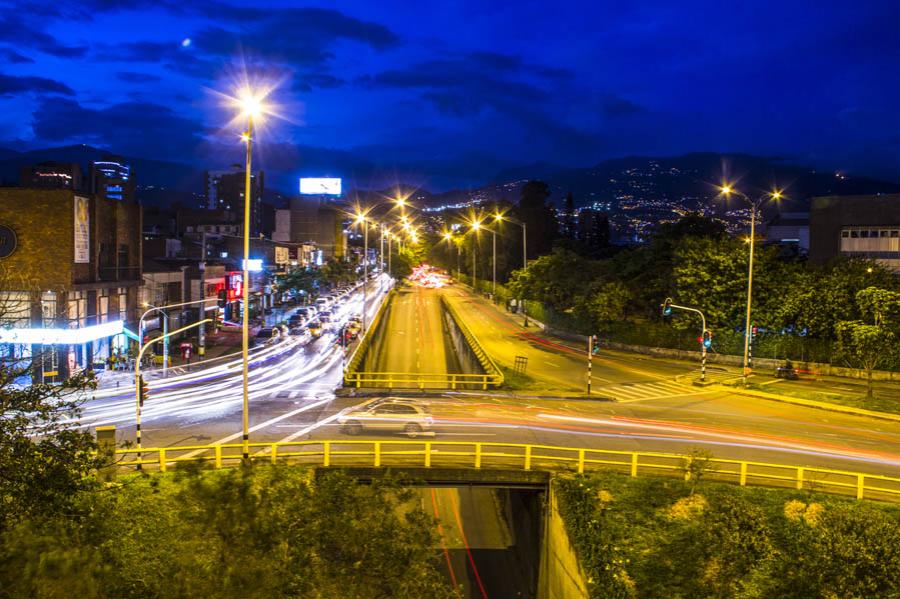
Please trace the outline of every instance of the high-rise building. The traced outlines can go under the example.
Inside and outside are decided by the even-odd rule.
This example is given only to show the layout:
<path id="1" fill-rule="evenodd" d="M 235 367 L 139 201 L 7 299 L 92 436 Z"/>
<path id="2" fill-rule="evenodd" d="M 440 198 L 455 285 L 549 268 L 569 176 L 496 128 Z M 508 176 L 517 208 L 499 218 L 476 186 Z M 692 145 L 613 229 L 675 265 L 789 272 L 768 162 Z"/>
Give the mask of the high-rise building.
<path id="1" fill-rule="evenodd" d="M 78 163 L 68 163 L 48 161 L 33 165 L 23 166 L 20 171 L 20 187 L 52 189 L 69 189 L 82 192 L 82 170 Z"/>
<path id="2" fill-rule="evenodd" d="M 134 184 L 130 166 L 119 156 L 109 156 L 101 160 L 93 162 L 91 166 L 91 193 L 98 197 L 112 200 L 127 201 L 134 201 Z"/>
<path id="3" fill-rule="evenodd" d="M 234 170 L 228 171 L 206 171 L 205 176 L 205 198 L 204 207 L 211 210 L 224 210 L 234 212 L 242 215 L 244 208 L 244 197 L 246 184 L 245 177 L 245 170 L 239 165 L 234 165 Z M 264 190 L 264 171 L 259 171 L 251 174 L 251 199 L 250 232 L 251 236 L 258 236 L 262 231 L 262 219 L 261 200 Z"/>
<path id="4" fill-rule="evenodd" d="M 302 244 L 312 244 L 322 251 L 324 258 L 345 256 L 346 250 L 346 240 L 343 230 L 343 218 L 340 209 L 328 201 L 318 197 L 303 196 L 290 200 L 290 210 L 276 210 L 274 240 Z"/>

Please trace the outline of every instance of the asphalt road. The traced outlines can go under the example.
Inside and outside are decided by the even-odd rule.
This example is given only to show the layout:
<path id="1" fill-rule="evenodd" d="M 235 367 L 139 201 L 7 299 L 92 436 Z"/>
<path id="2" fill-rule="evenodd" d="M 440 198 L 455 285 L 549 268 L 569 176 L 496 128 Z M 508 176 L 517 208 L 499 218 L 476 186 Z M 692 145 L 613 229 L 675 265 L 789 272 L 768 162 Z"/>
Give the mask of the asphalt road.
<path id="1" fill-rule="evenodd" d="M 374 372 L 415 373 L 445 374 L 449 372 L 459 372 L 455 357 L 443 334 L 442 311 L 439 301 L 439 291 L 415 286 L 399 289 L 387 313 L 387 318 L 382 322 L 364 367 L 365 371 Z"/>

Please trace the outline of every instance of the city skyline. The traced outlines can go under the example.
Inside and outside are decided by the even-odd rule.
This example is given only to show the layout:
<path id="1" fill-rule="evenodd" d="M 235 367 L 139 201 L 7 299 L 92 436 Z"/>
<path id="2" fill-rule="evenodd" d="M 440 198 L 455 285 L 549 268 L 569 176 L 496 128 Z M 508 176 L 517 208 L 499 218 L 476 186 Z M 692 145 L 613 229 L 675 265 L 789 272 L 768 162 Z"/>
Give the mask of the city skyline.
<path id="1" fill-rule="evenodd" d="M 897 84 L 883 75 L 899 48 L 888 30 L 897 10 L 886 1 L 850 8 L 827 2 L 814 17 L 797 5 L 725 9 L 699 3 L 674 8 L 660 3 L 627 8 L 578 4 L 550 9 L 541 3 L 518 4 L 514 9 L 478 5 L 379 7 L 349 1 L 328 9 L 283 2 L 264 12 L 225 3 L 201 7 L 170 3 L 138 3 L 127 9 L 104 2 L 83 2 L 72 8 L 38 8 L 28 3 L 6 2 L 0 99 L 6 136 L 0 148 L 22 150 L 73 143 L 93 144 L 130 156 L 208 165 L 212 156 L 241 155 L 229 110 L 217 96 L 240 85 L 246 71 L 250 79 L 278 85 L 271 97 L 282 118 L 260 131 L 259 163 L 264 170 L 308 174 L 335 174 L 371 187 L 393 178 L 435 190 L 483 184 L 501 170 L 541 161 L 578 168 L 623 155 L 669 156 L 691 151 L 743 152 L 781 157 L 799 164 L 894 180 L 900 178 L 893 156 L 900 141 L 900 122 L 888 105 Z"/>

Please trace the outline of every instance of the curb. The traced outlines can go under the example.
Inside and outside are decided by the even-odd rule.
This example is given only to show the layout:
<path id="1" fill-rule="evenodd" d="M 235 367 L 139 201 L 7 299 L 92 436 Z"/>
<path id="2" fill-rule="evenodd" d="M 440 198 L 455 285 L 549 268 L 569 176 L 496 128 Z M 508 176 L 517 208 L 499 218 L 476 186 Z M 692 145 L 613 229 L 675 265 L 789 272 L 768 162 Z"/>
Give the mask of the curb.
<path id="1" fill-rule="evenodd" d="M 761 398 L 783 403 L 793 404 L 811 408 L 884 420 L 894 422 L 900 422 L 900 415 L 874 411 L 828 403 L 751 390 L 738 389 L 720 385 L 723 390 L 728 390 L 735 394 Z"/>

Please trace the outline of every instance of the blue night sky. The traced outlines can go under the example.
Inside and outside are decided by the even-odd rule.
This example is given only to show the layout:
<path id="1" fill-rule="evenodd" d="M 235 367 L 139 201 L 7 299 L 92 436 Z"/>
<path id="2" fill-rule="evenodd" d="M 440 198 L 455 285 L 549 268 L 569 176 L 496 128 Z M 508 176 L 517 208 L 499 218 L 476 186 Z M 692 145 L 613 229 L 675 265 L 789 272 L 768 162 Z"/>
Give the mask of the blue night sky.
<path id="1" fill-rule="evenodd" d="M 607 158 L 629 155 L 669 155 L 692 151 L 737 151 L 780 156 L 814 166 L 900 180 L 900 34 L 900 5 L 895 1 L 616 2 L 362 1 L 315 5 L 268 1 L 266 10 L 225 2 L 99 0 L 73 3 L 0 2 L 0 147 L 21 150 L 77 143 L 107 147 L 124 154 L 220 168 L 242 158 L 233 115 L 217 92 L 232 92 L 245 77 L 278 85 L 270 97 L 281 118 L 268 118 L 258 136 L 262 168 L 281 172 L 375 177 L 373 171 L 434 189 L 482 184 L 503 168 L 540 161 L 583 167 Z"/>

